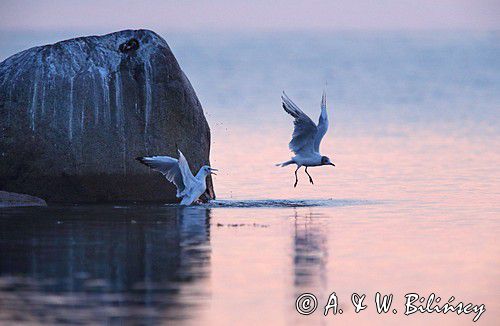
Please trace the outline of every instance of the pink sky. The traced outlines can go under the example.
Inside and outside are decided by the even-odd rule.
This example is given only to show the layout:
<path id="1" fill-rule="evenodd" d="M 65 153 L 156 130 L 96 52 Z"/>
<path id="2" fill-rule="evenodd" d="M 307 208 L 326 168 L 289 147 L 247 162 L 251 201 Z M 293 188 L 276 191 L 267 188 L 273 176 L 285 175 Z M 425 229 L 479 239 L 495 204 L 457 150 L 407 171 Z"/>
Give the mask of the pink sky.
<path id="1" fill-rule="evenodd" d="M 439 29 L 498 30 L 500 26 L 500 0 L 420 0 L 336 1 L 303 1 L 295 0 L 261 1 L 231 1 L 227 0 L 201 1 L 183 1 L 157 0 L 147 1 L 113 0 L 66 1 L 2 0 L 0 4 L 0 29 L 9 30 L 41 29 L 46 30 L 81 30 L 96 31 L 127 28 L 148 28 L 158 30 L 172 29 L 181 31 L 192 30 L 251 30 L 330 29 L 408 29 L 412 30 Z"/>

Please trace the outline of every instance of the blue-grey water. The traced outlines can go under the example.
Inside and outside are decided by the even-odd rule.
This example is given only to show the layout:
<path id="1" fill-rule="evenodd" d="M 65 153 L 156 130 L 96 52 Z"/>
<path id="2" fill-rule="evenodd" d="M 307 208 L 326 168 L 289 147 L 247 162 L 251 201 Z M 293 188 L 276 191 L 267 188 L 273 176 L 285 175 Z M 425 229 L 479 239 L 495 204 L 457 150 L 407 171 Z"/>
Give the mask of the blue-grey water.
<path id="1" fill-rule="evenodd" d="M 435 314 L 404 315 L 404 294 L 414 291 L 426 297 L 435 292 L 445 300 L 452 296 L 466 303 L 485 304 L 487 310 L 477 323 L 494 326 L 500 317 L 500 247 L 497 236 L 500 231 L 500 34 L 496 32 L 368 32 L 180 34 L 158 31 L 166 39 L 199 96 L 212 130 L 211 164 L 221 170 L 214 180 L 218 202 L 184 209 L 174 205 L 74 205 L 0 210 L 0 324 L 211 324 L 273 324 L 312 323 L 471 325 L 473 315 Z M 293 187 L 293 169 L 277 168 L 272 164 L 289 159 L 287 145 L 293 124 L 280 107 L 280 94 L 283 89 L 315 120 L 326 81 L 331 125 L 321 150 L 335 162 L 337 167 L 310 169 L 316 185 L 310 185 L 302 171 L 297 189 Z M 24 48 L 75 36 L 69 33 L 0 33 L 0 60 Z M 321 305 L 313 315 L 301 316 L 295 310 L 295 299 L 303 292 L 315 293 Z M 380 315 L 376 313 L 372 298 L 377 291 L 393 295 L 398 314 Z M 324 317 L 321 310 L 333 290 L 337 293 L 344 314 Z M 351 293 L 367 293 L 367 310 L 356 315 L 350 302 Z"/>

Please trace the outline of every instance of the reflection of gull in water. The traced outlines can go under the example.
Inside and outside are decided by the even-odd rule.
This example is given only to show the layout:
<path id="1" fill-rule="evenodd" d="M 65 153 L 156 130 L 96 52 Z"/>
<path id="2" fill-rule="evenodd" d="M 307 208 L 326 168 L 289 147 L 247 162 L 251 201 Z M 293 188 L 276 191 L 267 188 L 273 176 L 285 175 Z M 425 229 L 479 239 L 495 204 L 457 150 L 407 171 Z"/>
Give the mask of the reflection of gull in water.
<path id="1" fill-rule="evenodd" d="M 199 172 L 194 176 L 192 174 L 186 159 L 179 149 L 179 159 L 177 159 L 167 156 L 138 157 L 137 160 L 142 163 L 162 173 L 168 181 L 172 182 L 177 188 L 177 197 L 182 198 L 181 205 L 190 205 L 200 197 L 206 191 L 206 177 L 211 174 L 216 174 L 213 172 L 218 170 L 206 165 L 200 168 Z"/>
<path id="2" fill-rule="evenodd" d="M 298 290 L 305 286 L 309 287 L 324 287 L 328 273 L 325 272 L 328 261 L 328 247 L 327 243 L 328 239 L 324 226 L 313 218 L 313 212 L 311 211 L 307 214 L 299 214 L 295 210 L 295 225 L 293 238 L 294 268 L 294 280 L 295 286 L 299 287 Z"/>
<path id="3" fill-rule="evenodd" d="M 321 103 L 321 112 L 317 126 L 294 102 L 293 103 L 283 91 L 282 100 L 282 105 L 285 111 L 295 118 L 294 123 L 295 127 L 289 147 L 296 155 L 290 160 L 276 165 L 283 167 L 292 164 L 296 164 L 297 168 L 295 171 L 295 179 L 294 188 L 298 182 L 297 172 L 301 166 L 305 166 L 305 171 L 309 178 L 309 181 L 313 184 L 312 178 L 307 171 L 308 167 L 327 165 L 335 166 L 327 156 L 322 156 L 319 152 L 320 143 L 328 128 L 328 118 L 326 108 L 326 93 L 324 90 Z"/>

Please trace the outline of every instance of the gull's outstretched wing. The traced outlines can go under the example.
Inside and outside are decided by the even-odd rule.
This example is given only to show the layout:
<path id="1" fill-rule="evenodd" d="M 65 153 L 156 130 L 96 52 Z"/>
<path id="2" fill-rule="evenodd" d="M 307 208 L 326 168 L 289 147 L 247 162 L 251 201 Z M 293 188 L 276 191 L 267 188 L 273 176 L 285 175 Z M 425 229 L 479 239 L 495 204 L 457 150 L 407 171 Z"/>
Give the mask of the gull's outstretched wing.
<path id="1" fill-rule="evenodd" d="M 181 172 L 183 181 L 187 190 L 189 191 L 193 186 L 196 181 L 196 179 L 193 175 L 189 167 L 189 165 L 185 157 L 182 152 L 178 150 L 179 154 L 179 158 L 178 162 L 179 168 Z"/>
<path id="2" fill-rule="evenodd" d="M 328 129 L 329 122 L 326 107 L 326 91 L 323 91 L 322 99 L 321 104 L 321 112 L 319 117 L 318 126 L 317 125 L 318 131 L 314 140 L 314 150 L 319 153 L 319 149 L 321 141 Z"/>
<path id="3" fill-rule="evenodd" d="M 292 137 L 292 139 L 289 144 L 289 148 L 296 154 L 305 154 L 312 153 L 314 149 L 315 138 L 318 131 L 318 128 L 314 122 L 294 103 L 289 98 L 284 91 L 281 100 L 282 98 L 282 104 L 285 111 L 295 118 L 294 123 L 294 131 Z"/>
<path id="4" fill-rule="evenodd" d="M 165 176 L 167 180 L 173 183 L 177 188 L 177 197 L 180 197 L 186 188 L 186 184 L 184 180 L 183 173 L 180 162 L 176 159 L 168 156 L 152 156 L 148 157 L 141 157 L 135 158 L 140 162 L 146 165 L 155 170 L 161 172 Z M 192 176 L 191 172 L 188 173 Z M 184 160 L 186 159 L 182 156 Z"/>

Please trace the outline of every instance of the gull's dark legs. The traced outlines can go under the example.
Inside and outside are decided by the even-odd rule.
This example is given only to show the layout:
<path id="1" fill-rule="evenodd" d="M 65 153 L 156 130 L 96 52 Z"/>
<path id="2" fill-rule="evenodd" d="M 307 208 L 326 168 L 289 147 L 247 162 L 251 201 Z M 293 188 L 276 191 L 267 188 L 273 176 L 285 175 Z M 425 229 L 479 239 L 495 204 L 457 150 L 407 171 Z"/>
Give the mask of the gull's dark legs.
<path id="1" fill-rule="evenodd" d="M 313 184 L 314 184 L 312 177 L 310 176 L 307 170 L 307 166 L 305 169 L 305 171 L 309 178 L 310 183 Z"/>
<path id="2" fill-rule="evenodd" d="M 300 167 L 299 165 L 295 171 L 295 179 L 294 188 L 296 187 L 298 182 L 298 178 L 297 173 L 300 168 Z"/>

